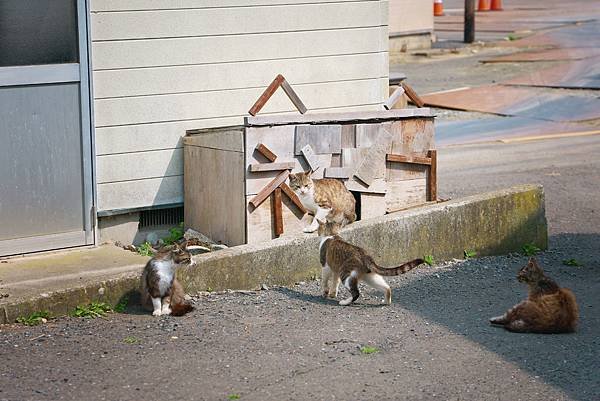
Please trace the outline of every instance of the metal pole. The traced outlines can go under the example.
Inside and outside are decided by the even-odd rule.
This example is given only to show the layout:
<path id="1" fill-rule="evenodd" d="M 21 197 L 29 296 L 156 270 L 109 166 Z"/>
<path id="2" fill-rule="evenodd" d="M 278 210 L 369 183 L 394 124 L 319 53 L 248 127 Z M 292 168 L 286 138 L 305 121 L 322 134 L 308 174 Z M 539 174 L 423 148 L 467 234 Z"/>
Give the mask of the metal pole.
<path id="1" fill-rule="evenodd" d="M 464 25 L 464 43 L 473 43 L 475 39 L 475 0 L 465 0 Z"/>

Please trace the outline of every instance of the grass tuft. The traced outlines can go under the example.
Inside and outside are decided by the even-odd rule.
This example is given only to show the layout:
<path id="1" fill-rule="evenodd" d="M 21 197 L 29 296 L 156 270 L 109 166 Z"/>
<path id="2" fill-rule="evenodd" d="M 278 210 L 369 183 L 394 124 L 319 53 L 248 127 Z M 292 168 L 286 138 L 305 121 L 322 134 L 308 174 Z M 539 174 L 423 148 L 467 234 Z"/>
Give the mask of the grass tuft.
<path id="1" fill-rule="evenodd" d="M 28 316 L 21 316 L 16 319 L 17 322 L 23 324 L 27 326 L 35 326 L 40 324 L 45 323 L 51 318 L 49 311 L 40 311 L 38 312 L 34 312 Z"/>
<path id="2" fill-rule="evenodd" d="M 375 353 L 379 352 L 379 349 L 375 347 L 367 346 L 362 346 L 360 349 L 361 353 L 366 355 Z"/>
<path id="3" fill-rule="evenodd" d="M 541 251 L 541 249 L 535 245 L 531 243 L 529 243 L 522 246 L 522 248 L 523 254 L 526 256 L 533 256 L 537 254 Z"/>
<path id="4" fill-rule="evenodd" d="M 103 317 L 108 313 L 113 311 L 111 306 L 103 302 L 91 302 L 90 304 L 77 306 L 74 311 L 71 312 L 71 316 L 75 317 L 84 318 L 92 318 Z"/>

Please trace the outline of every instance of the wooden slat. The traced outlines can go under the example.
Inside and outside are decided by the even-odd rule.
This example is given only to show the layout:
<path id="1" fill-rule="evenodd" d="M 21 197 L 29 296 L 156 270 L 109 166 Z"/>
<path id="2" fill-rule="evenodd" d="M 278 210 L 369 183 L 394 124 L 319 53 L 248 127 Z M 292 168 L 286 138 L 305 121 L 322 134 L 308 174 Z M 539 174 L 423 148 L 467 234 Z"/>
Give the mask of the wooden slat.
<path id="1" fill-rule="evenodd" d="M 391 110 L 394 106 L 401 98 L 404 95 L 405 91 L 403 87 L 398 87 L 383 105 L 386 110 Z"/>
<path id="2" fill-rule="evenodd" d="M 272 171 L 281 170 L 292 170 L 296 166 L 296 162 L 281 162 L 277 163 L 264 163 L 250 164 L 249 168 L 250 172 Z"/>
<path id="3" fill-rule="evenodd" d="M 275 162 L 276 158 L 277 160 L 277 155 L 271 151 L 268 147 L 261 143 L 260 143 L 255 147 L 256 151 L 260 153 L 263 156 L 271 162 Z"/>
<path id="4" fill-rule="evenodd" d="M 256 195 L 248 202 L 255 208 L 256 208 L 269 197 L 270 194 L 282 183 L 288 178 L 289 174 L 289 170 L 284 170 L 279 174 Z"/>
<path id="5" fill-rule="evenodd" d="M 391 150 L 392 136 L 391 132 L 382 126 L 379 130 L 379 134 L 376 139 L 376 142 L 371 146 L 360 164 L 353 175 L 358 178 L 367 185 L 370 186 L 374 180 L 385 174 L 385 158 L 387 153 Z"/>
<path id="6" fill-rule="evenodd" d="M 394 162 L 414 164 L 423 165 L 431 165 L 433 160 L 429 157 L 414 156 L 410 155 L 387 154 L 385 159 L 389 162 Z"/>
<path id="7" fill-rule="evenodd" d="M 353 169 L 348 167 L 329 167 L 325 169 L 324 173 L 324 177 L 327 178 L 349 179 L 352 175 Z"/>
<path id="8" fill-rule="evenodd" d="M 283 192 L 292 202 L 302 213 L 307 213 L 307 211 L 302 203 L 293 190 L 284 182 L 278 187 L 281 188 Z"/>
<path id="9" fill-rule="evenodd" d="M 411 109 L 403 109 L 381 110 L 358 112 L 347 112 L 325 113 L 298 115 L 274 115 L 250 117 L 244 117 L 245 126 L 266 126 L 296 124 L 322 124 L 353 123 L 369 123 L 396 120 L 401 118 L 420 117 L 434 117 L 429 108 Z"/>
<path id="10" fill-rule="evenodd" d="M 360 219 L 363 220 L 371 218 L 376 217 L 382 216 L 386 214 L 386 194 L 360 193 Z"/>
<path id="11" fill-rule="evenodd" d="M 404 90 L 406 94 L 409 98 L 417 107 L 422 108 L 425 104 L 425 103 L 417 94 L 413 89 L 411 86 L 404 82 L 402 82 L 401 85 Z"/>
<path id="12" fill-rule="evenodd" d="M 387 184 L 384 179 L 375 179 L 371 185 L 367 186 L 363 183 L 358 180 L 352 178 L 344 182 L 347 189 L 351 191 L 371 193 L 385 194 L 387 191 Z"/>
<path id="13" fill-rule="evenodd" d="M 285 79 L 281 82 L 281 86 L 284 91 L 290 100 L 294 105 L 298 111 L 302 114 L 306 113 L 307 109 L 306 107 L 297 94 L 293 89 L 289 83 Z"/>
<path id="14" fill-rule="evenodd" d="M 280 73 L 264 91 L 253 105 L 248 112 L 250 115 L 255 116 L 264 106 L 274 93 L 284 80 L 284 78 Z"/>
<path id="15" fill-rule="evenodd" d="M 312 148 L 309 144 L 306 144 L 301 150 L 302 154 L 309 166 L 311 170 L 312 171 L 316 171 L 320 166 L 318 158 L 317 158 L 315 153 Z"/>
<path id="16" fill-rule="evenodd" d="M 428 169 L 427 182 L 427 201 L 437 201 L 437 150 L 428 150 L 428 157 L 430 158 L 431 162 L 430 168 Z"/>
<path id="17" fill-rule="evenodd" d="M 387 183 L 387 192 L 385 196 L 386 202 L 386 210 L 388 213 L 408 208 L 414 206 L 424 204 L 426 201 L 426 178 L 419 178 L 421 179 L 406 180 Z"/>
<path id="18" fill-rule="evenodd" d="M 272 203 L 272 212 L 274 223 L 274 231 L 276 238 L 282 235 L 284 231 L 282 211 L 282 197 L 281 192 L 282 192 L 280 188 L 276 188 L 271 195 Z"/>
<path id="19" fill-rule="evenodd" d="M 247 233 L 246 240 L 248 244 L 254 244 L 270 240 L 276 237 L 274 231 L 271 202 L 263 202 L 259 207 L 254 209 L 248 203 L 252 196 L 247 196 L 245 199 L 247 205 L 246 210 L 246 227 Z M 303 213 L 296 208 L 288 197 L 284 196 L 282 199 L 282 213 L 285 231 L 283 237 L 301 234 L 304 227 L 309 224 L 311 219 L 310 215 Z"/>
<path id="20" fill-rule="evenodd" d="M 308 144 L 309 144 L 316 154 L 339 154 L 341 151 L 341 146 L 342 126 L 338 124 L 332 125 L 297 125 L 295 130 L 294 149 L 295 155 L 302 155 L 301 149 Z"/>

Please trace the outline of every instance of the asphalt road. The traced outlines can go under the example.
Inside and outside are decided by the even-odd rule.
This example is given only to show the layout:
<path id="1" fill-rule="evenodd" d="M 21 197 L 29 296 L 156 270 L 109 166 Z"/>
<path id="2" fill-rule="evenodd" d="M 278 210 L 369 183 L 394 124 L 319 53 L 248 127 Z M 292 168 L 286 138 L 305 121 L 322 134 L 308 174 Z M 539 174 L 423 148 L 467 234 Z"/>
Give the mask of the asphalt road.
<path id="1" fill-rule="evenodd" d="M 563 285 L 573 289 L 579 300 L 582 318 L 578 333 L 567 335 L 512 334 L 491 326 L 486 321 L 525 297 L 525 288 L 515 280 L 515 272 L 527 259 L 518 255 L 483 258 L 432 268 L 422 268 L 390 281 L 394 291 L 394 304 L 380 307 L 377 293 L 367 289 L 355 307 L 343 307 L 321 299 L 317 281 L 250 294 L 237 293 L 196 297 L 196 311 L 182 318 L 155 318 L 132 307 L 126 314 L 111 314 L 105 319 L 87 320 L 64 318 L 31 328 L 16 325 L 0 327 L 0 400 L 223 400 L 239 398 L 247 400 L 600 400 L 600 274 L 600 211 L 600 136 L 513 144 L 491 144 L 440 149 L 440 196 L 453 197 L 529 182 L 539 182 L 545 186 L 552 249 L 539 255 L 544 268 Z M 584 267 L 564 267 L 561 260 L 575 257 Z M 370 355 L 359 350 L 366 345 L 378 350 Z"/>

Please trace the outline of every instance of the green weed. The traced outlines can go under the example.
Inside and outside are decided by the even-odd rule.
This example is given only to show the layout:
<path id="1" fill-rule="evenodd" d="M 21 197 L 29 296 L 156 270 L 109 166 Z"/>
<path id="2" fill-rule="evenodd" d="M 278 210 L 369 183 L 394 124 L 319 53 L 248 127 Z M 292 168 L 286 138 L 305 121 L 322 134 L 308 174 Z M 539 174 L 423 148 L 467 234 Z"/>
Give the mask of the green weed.
<path id="1" fill-rule="evenodd" d="M 361 353 L 366 355 L 375 353 L 379 352 L 379 349 L 375 347 L 367 346 L 362 346 L 360 349 Z"/>
<path id="2" fill-rule="evenodd" d="M 465 259 L 473 258 L 477 256 L 477 253 L 473 250 L 464 250 L 464 255 Z"/>
<path id="3" fill-rule="evenodd" d="M 166 245 L 170 245 L 175 243 L 182 239 L 184 234 L 183 229 L 183 223 L 180 223 L 179 226 L 169 229 L 169 236 L 166 237 L 162 239 L 164 244 Z"/>
<path id="4" fill-rule="evenodd" d="M 115 306 L 114 309 L 113 307 L 114 312 L 120 313 L 124 313 L 125 312 L 129 301 L 129 297 L 128 296 L 124 296 Z"/>
<path id="5" fill-rule="evenodd" d="M 129 336 L 123 339 L 123 342 L 127 344 L 137 344 L 141 341 L 138 338 Z"/>
<path id="6" fill-rule="evenodd" d="M 531 243 L 529 243 L 522 246 L 522 248 L 523 254 L 527 256 L 533 256 L 540 252 L 542 250 L 535 245 Z"/>
<path id="7" fill-rule="evenodd" d="M 509 34 L 507 37 L 509 41 L 514 41 L 520 38 L 518 36 L 513 34 Z"/>
<path id="8" fill-rule="evenodd" d="M 573 258 L 569 259 L 566 259 L 562 261 L 563 265 L 570 266 L 583 266 L 580 262 Z"/>
<path id="9" fill-rule="evenodd" d="M 423 258 L 424 262 L 428 265 L 432 267 L 435 262 L 433 255 L 425 255 Z"/>
<path id="10" fill-rule="evenodd" d="M 153 256 L 154 254 L 152 247 L 152 245 L 148 242 L 144 242 L 144 243 L 140 245 L 137 247 L 137 251 L 140 255 L 145 256 Z"/>
<path id="11" fill-rule="evenodd" d="M 112 307 L 106 303 L 100 302 L 91 302 L 90 304 L 77 306 L 73 312 L 72 310 L 71 316 L 75 317 L 84 318 L 92 318 L 103 317 L 108 313 L 113 311 Z"/>
<path id="12" fill-rule="evenodd" d="M 28 326 L 35 326 L 45 322 L 50 319 L 50 313 L 47 311 L 40 311 L 32 313 L 28 316 L 21 316 L 16 319 L 17 322 Z"/>
<path id="13" fill-rule="evenodd" d="M 230 394 L 229 396 L 228 394 L 228 399 L 231 400 L 236 400 L 240 399 L 240 395 L 238 394 Z"/>

